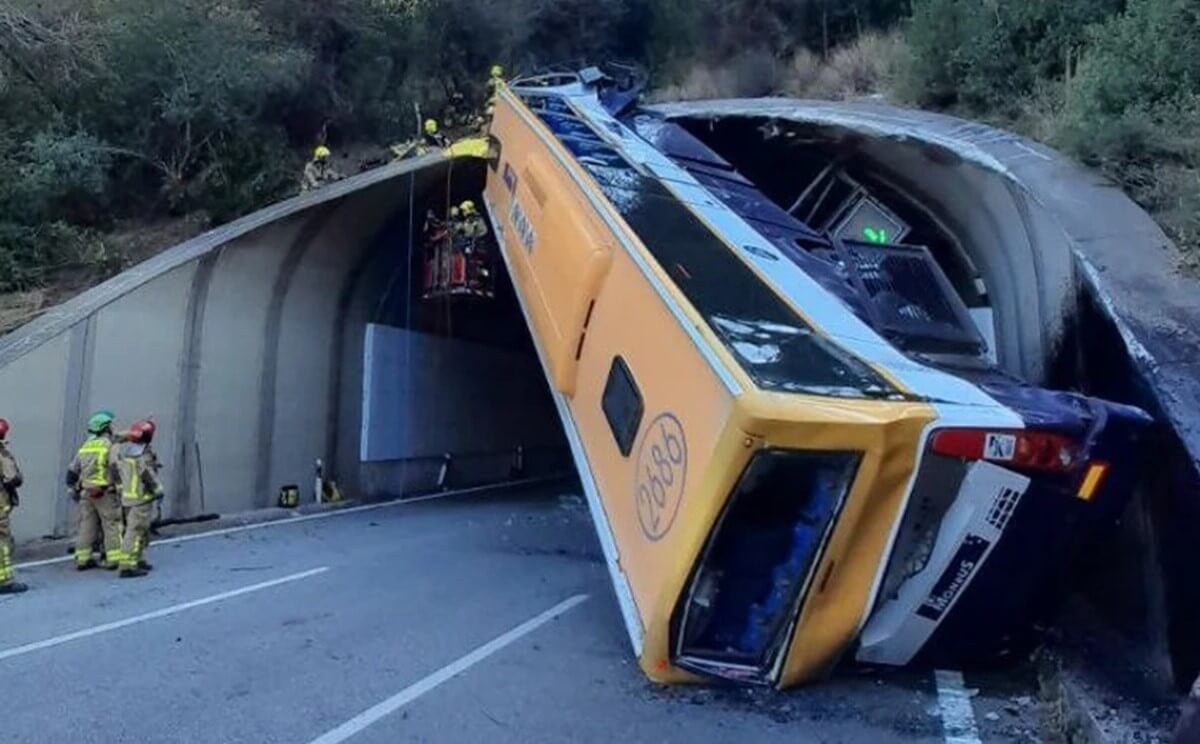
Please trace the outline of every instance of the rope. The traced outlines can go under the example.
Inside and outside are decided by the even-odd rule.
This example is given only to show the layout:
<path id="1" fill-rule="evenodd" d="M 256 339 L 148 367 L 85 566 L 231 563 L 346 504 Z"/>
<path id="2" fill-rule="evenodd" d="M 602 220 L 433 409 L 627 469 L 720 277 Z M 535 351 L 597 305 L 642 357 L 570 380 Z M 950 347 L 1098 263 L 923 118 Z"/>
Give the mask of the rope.
<path id="1" fill-rule="evenodd" d="M 412 389 L 413 381 L 412 377 L 413 361 L 413 333 L 415 332 L 412 314 L 413 262 L 413 235 L 415 230 L 414 211 L 416 182 L 415 173 L 410 173 L 409 203 L 408 210 L 408 235 L 406 255 L 405 308 L 405 322 L 408 331 L 406 335 L 404 355 L 404 378 L 405 412 L 411 411 Z M 405 428 L 410 425 L 407 418 L 404 423 Z M 402 473 L 402 482 L 407 473 Z"/>

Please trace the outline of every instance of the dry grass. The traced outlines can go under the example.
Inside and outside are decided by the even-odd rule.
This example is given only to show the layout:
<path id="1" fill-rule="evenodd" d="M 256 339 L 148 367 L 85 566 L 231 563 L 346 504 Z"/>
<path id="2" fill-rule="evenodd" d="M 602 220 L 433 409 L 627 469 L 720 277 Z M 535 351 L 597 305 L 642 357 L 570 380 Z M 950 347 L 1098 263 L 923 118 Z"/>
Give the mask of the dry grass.
<path id="1" fill-rule="evenodd" d="M 746 51 L 721 64 L 697 63 L 691 66 L 679 81 L 658 90 L 652 98 L 663 101 L 702 100 L 707 99 L 769 96 L 778 93 L 785 66 L 771 53 L 761 49 Z"/>
<path id="2" fill-rule="evenodd" d="M 833 50 L 825 59 L 803 48 L 787 59 L 781 59 L 763 49 L 747 50 L 721 63 L 697 63 L 688 68 L 678 81 L 657 91 L 653 99 L 663 101 L 695 100 L 782 95 L 796 97 L 840 100 L 870 96 L 887 96 L 907 48 L 899 32 L 886 34 L 869 33 L 851 43 Z"/>
<path id="3" fill-rule="evenodd" d="M 46 299 L 44 291 L 39 290 L 5 294 L 0 295 L 0 336 L 20 326 L 36 317 L 46 309 Z"/>
<path id="4" fill-rule="evenodd" d="M 887 97 L 906 47 L 899 33 L 881 34 L 869 33 L 848 44 L 833 50 L 824 61 L 807 50 L 793 55 L 784 86 L 784 93 L 793 97 L 839 100 L 870 96 L 882 96 Z"/>

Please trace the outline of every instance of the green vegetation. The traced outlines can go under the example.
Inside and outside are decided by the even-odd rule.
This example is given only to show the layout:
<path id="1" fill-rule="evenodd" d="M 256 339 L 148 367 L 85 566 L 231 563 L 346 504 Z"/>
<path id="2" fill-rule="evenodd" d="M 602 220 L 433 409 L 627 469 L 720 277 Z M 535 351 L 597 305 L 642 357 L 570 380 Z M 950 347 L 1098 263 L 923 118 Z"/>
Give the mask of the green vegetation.
<path id="1" fill-rule="evenodd" d="M 902 97 L 924 107 L 951 108 L 967 115 L 990 119 L 1048 143 L 1105 173 L 1152 213 L 1181 248 L 1185 265 L 1194 270 L 1200 266 L 1200 5 L 1193 0 L 1043 0 L 1037 3 L 972 0 L 914 0 L 912 18 L 904 25 L 909 54 L 897 87 Z"/>
<path id="2" fill-rule="evenodd" d="M 995 121 L 1049 142 L 1113 177 L 1155 214 L 1191 256 L 1200 252 L 1200 7 L 1192 0 L 511 0 L 6 0 L 0 14 L 0 292 L 40 287 L 61 270 L 86 267 L 100 277 L 120 268 L 122 259 L 104 237 L 120 222 L 203 212 L 212 222 L 223 222 L 291 193 L 305 156 L 316 142 L 386 144 L 415 134 L 414 105 L 438 113 L 456 92 L 478 103 L 489 64 L 501 61 L 510 71 L 571 58 L 625 58 L 645 64 L 663 97 L 778 94 L 839 97 L 881 92 L 908 102 Z"/>

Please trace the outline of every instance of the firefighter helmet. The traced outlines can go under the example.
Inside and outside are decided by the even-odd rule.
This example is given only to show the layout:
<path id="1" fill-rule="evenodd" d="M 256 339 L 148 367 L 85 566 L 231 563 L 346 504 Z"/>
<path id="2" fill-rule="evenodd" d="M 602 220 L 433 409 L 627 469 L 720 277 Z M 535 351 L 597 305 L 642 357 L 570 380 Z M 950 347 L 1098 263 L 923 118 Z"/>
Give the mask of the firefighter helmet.
<path id="1" fill-rule="evenodd" d="M 496 79 L 503 78 L 503 70 L 502 66 L 498 64 L 493 64 L 490 70 L 490 77 Z"/>
<path id="2" fill-rule="evenodd" d="M 0 418 L 0 442 L 7 438 L 7 436 L 10 430 L 10 425 L 6 419 Z"/>
<path id="3" fill-rule="evenodd" d="M 451 219 L 456 219 L 460 217 L 460 208 L 457 206 L 452 206 L 449 211 L 449 215 Z"/>
<path id="4" fill-rule="evenodd" d="M 151 442 L 157 427 L 152 420 L 142 420 L 133 424 L 128 433 L 129 440 L 136 443 L 147 443 Z"/>
<path id="5" fill-rule="evenodd" d="M 475 203 L 471 200 L 467 200 L 461 203 L 461 210 L 464 215 L 471 215 L 475 214 Z"/>
<path id="6" fill-rule="evenodd" d="M 319 161 L 324 160 L 330 157 L 331 151 L 325 145 L 321 145 L 315 148 L 313 156 L 314 160 Z"/>
<path id="7" fill-rule="evenodd" d="M 437 121 L 433 119 L 427 119 L 424 123 L 424 131 L 426 135 L 436 135 L 440 129 Z"/>
<path id="8" fill-rule="evenodd" d="M 112 425 L 114 418 L 111 412 L 105 411 L 98 411 L 89 418 L 87 425 L 87 431 L 92 434 L 101 434 Z"/>

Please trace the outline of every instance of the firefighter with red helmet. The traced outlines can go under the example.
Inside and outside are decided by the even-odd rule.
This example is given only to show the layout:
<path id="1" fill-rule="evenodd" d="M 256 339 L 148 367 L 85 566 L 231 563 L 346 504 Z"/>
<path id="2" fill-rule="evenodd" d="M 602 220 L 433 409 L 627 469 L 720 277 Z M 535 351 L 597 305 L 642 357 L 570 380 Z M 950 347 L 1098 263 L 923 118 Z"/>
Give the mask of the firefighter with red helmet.
<path id="1" fill-rule="evenodd" d="M 10 519 L 11 512 L 19 503 L 18 490 L 22 483 L 22 474 L 15 458 L 8 448 L 7 438 L 10 430 L 8 421 L 0 417 L 0 594 L 15 594 L 28 590 L 25 584 L 15 581 L 13 556 L 14 550 Z"/>
<path id="2" fill-rule="evenodd" d="M 144 558 L 148 546 L 154 506 L 163 496 L 163 489 L 158 474 L 161 467 L 151 444 L 157 427 L 151 420 L 141 420 L 132 425 L 120 450 L 119 457 L 122 485 L 122 505 L 125 509 L 125 527 L 121 553 L 120 578 L 132 578 L 145 576 L 152 567 Z"/>

